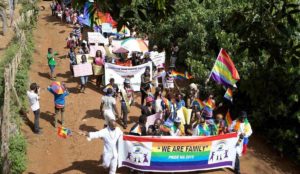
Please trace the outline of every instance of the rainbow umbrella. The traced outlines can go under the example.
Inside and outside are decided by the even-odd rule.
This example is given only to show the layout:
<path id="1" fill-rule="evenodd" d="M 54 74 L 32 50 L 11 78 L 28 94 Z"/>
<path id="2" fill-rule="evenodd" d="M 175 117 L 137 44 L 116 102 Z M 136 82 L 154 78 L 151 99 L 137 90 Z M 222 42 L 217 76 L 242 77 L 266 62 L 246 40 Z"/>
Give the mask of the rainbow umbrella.
<path id="1" fill-rule="evenodd" d="M 115 49 L 111 52 L 116 53 L 126 53 L 130 52 L 126 49 L 122 47 L 119 47 Z"/>
<path id="2" fill-rule="evenodd" d="M 64 86 L 60 83 L 62 82 L 55 81 L 53 82 L 52 82 L 50 86 L 52 91 L 57 94 L 63 94 L 65 90 Z"/>
<path id="3" fill-rule="evenodd" d="M 130 37 L 130 30 L 124 25 L 123 25 L 119 32 L 120 34 L 129 35 Z"/>
<path id="4" fill-rule="evenodd" d="M 130 38 L 126 39 L 121 42 L 121 46 L 131 52 L 148 52 L 148 46 L 144 40 L 140 39 L 133 38 Z"/>

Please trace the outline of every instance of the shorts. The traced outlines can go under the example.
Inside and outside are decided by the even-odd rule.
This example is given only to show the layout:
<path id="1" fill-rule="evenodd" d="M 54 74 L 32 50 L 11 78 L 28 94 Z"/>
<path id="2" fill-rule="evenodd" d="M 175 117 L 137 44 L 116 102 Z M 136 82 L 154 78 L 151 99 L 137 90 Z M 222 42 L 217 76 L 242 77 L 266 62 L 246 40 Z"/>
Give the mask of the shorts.
<path id="1" fill-rule="evenodd" d="M 105 125 L 108 125 L 109 121 L 112 120 L 116 120 L 116 118 L 112 110 L 104 110 L 103 114 L 105 121 Z"/>
<path id="2" fill-rule="evenodd" d="M 49 66 L 51 73 L 53 73 L 55 68 L 55 65 L 49 65 Z"/>
<path id="3" fill-rule="evenodd" d="M 55 107 L 55 113 L 58 113 L 59 111 L 64 112 L 65 109 L 64 106 L 58 106 L 60 107 L 56 106 Z"/>

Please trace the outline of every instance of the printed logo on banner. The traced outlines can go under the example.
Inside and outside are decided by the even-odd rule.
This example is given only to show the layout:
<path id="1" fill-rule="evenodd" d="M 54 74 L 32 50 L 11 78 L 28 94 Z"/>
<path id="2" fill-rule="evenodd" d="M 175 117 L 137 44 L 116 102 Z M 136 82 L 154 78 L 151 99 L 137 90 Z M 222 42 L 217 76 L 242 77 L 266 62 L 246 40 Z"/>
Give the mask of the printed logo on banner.
<path id="1" fill-rule="evenodd" d="M 222 141 L 217 141 L 216 140 L 215 145 L 212 145 L 212 149 L 210 154 L 208 163 L 210 164 L 215 163 L 221 162 L 224 161 L 229 160 L 229 147 L 226 141 L 224 140 L 220 140 Z"/>
<path id="2" fill-rule="evenodd" d="M 126 157 L 126 161 L 127 161 L 136 165 L 145 166 L 150 166 L 151 156 L 151 151 L 149 150 L 151 146 L 151 143 L 144 143 L 134 142 L 136 143 L 132 143 L 131 146 L 132 148 L 127 152 Z M 148 145 L 149 147 L 147 147 Z"/>

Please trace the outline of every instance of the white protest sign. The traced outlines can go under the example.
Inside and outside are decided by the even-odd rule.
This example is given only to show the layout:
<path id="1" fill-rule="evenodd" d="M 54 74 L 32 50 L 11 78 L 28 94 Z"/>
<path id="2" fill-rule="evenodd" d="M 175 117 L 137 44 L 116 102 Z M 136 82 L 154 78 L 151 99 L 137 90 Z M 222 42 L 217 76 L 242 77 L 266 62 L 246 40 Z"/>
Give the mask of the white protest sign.
<path id="1" fill-rule="evenodd" d="M 112 31 L 112 25 L 109 23 L 102 23 L 102 33 L 111 33 Z"/>
<path id="2" fill-rule="evenodd" d="M 106 44 L 108 43 L 108 39 L 104 37 L 101 33 L 97 32 L 88 32 L 88 42 L 91 43 L 101 43 Z"/>
<path id="3" fill-rule="evenodd" d="M 162 53 L 150 54 L 151 61 L 152 60 L 155 65 L 156 66 L 165 64 L 165 52 L 160 52 Z"/>
<path id="4" fill-rule="evenodd" d="M 85 64 L 73 65 L 74 75 L 74 77 L 88 76 L 93 74 L 92 65 L 89 63 L 83 63 Z"/>
<path id="5" fill-rule="evenodd" d="M 123 87 L 123 83 L 125 79 L 126 78 L 130 79 L 131 85 L 134 91 L 140 91 L 141 77 L 141 76 L 145 71 L 146 67 L 149 66 L 150 68 L 150 75 L 152 78 L 152 62 L 149 62 L 144 64 L 136 66 L 131 66 L 133 67 L 114 65 L 116 64 L 105 63 L 105 84 L 108 84 L 110 79 L 113 78 L 115 79 L 115 83 L 120 87 Z"/>

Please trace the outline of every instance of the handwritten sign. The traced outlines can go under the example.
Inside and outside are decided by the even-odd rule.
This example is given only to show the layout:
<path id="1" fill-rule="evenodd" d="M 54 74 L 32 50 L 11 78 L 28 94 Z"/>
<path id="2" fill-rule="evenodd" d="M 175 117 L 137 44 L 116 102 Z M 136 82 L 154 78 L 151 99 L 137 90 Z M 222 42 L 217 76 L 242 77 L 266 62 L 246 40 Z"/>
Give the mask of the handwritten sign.
<path id="1" fill-rule="evenodd" d="M 89 63 L 84 63 L 86 64 L 73 65 L 74 75 L 74 77 L 88 76 L 93 74 L 92 67 L 93 66 Z"/>
<path id="2" fill-rule="evenodd" d="M 160 52 L 162 53 L 150 54 L 151 61 L 152 60 L 155 65 L 156 66 L 165 64 L 165 52 Z"/>
<path id="3" fill-rule="evenodd" d="M 97 32 L 88 32 L 88 42 L 91 43 L 101 43 L 106 44 L 108 43 L 108 39 L 104 37 L 101 33 Z"/>

